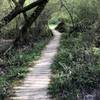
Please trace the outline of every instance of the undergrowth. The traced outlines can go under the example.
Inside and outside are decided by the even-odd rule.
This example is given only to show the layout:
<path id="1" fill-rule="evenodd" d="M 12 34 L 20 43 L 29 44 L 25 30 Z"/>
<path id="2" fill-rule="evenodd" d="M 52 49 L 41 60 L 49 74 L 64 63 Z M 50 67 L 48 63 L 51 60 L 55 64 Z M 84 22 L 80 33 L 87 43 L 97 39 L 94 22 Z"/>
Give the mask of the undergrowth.
<path id="1" fill-rule="evenodd" d="M 51 67 L 52 69 L 52 74 L 51 81 L 49 87 L 49 93 L 53 99 L 54 97 L 55 99 L 56 100 L 78 100 L 78 98 L 81 94 L 83 92 L 87 93 L 91 93 L 91 91 L 97 88 L 99 88 L 100 80 L 100 49 L 94 48 L 94 46 L 87 46 L 89 42 L 88 39 L 84 41 L 84 34 L 80 33 L 77 33 L 77 36 L 70 36 L 70 38 L 68 33 L 63 33 L 61 40 L 60 45 L 57 56 L 55 58 L 54 62 Z"/>
<path id="2" fill-rule="evenodd" d="M 5 58 L 4 58 L 6 62 L 5 63 L 4 61 L 5 65 L 1 65 L 2 68 L 0 70 L 0 100 L 7 100 L 4 98 L 8 97 L 7 98 L 11 95 L 13 95 L 12 87 L 18 84 L 19 84 L 20 80 L 21 80 L 25 77 L 27 72 L 28 72 L 28 68 L 32 66 L 31 65 L 29 65 L 29 63 L 38 59 L 39 59 L 40 55 L 41 55 L 41 51 L 48 42 L 50 38 L 49 36 L 48 38 L 42 39 L 34 43 L 34 47 L 32 48 L 26 48 L 26 50 L 19 50 L 13 49 L 7 53 Z M 31 64 L 33 65 L 35 63 Z"/>

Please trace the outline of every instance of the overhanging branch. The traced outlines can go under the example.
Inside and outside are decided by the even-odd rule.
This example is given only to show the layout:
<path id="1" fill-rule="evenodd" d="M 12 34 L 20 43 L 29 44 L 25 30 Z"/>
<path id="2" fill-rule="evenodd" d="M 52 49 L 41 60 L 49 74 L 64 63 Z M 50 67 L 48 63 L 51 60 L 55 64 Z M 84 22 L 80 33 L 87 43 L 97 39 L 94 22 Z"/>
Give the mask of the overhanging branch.
<path id="1" fill-rule="evenodd" d="M 1 28 L 7 24 L 17 16 L 18 14 L 23 13 L 35 7 L 40 5 L 45 2 L 49 0 L 39 0 L 37 1 L 36 1 L 23 8 L 18 6 L 19 7 L 15 7 L 15 9 L 14 9 L 6 16 L 2 19 L 1 18 L 0 24 L 0 28 Z"/>

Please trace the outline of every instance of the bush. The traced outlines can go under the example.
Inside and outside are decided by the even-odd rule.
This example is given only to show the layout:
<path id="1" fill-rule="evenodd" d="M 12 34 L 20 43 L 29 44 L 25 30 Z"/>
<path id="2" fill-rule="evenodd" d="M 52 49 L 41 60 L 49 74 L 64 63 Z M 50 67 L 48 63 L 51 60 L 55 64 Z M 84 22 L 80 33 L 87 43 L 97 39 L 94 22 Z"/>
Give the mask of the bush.
<path id="1" fill-rule="evenodd" d="M 98 64 L 98 60 L 99 60 L 100 63 L 100 59 L 96 60 L 99 56 L 99 53 L 97 54 L 94 53 L 93 47 L 88 47 L 90 48 L 84 47 L 83 43 L 87 43 L 88 40 L 84 41 L 83 42 L 83 37 L 84 35 L 79 33 L 77 37 L 73 37 L 73 36 L 70 37 L 69 38 L 67 33 L 64 33 L 61 40 L 61 46 L 60 46 L 58 54 L 55 59 L 54 64 L 50 67 L 52 68 L 53 76 L 51 78 L 51 83 L 49 87 L 49 91 L 51 95 L 52 93 L 52 97 L 56 98 L 56 100 L 78 100 L 77 95 L 80 95 L 84 90 L 87 93 L 91 93 L 94 89 L 98 88 L 98 84 L 100 81 L 100 64 Z"/>
<path id="2" fill-rule="evenodd" d="M 21 48 L 20 50 L 12 49 L 9 51 L 8 51 L 6 55 L 1 58 L 5 61 L 4 65 L 5 64 L 3 68 L 2 73 L 1 72 L 1 65 L 0 68 L 0 100 L 8 100 L 8 98 L 6 99 L 4 98 L 8 97 L 13 94 L 12 88 L 14 84 L 15 86 L 19 81 L 19 80 L 23 79 L 26 75 L 26 74 L 29 70 L 27 69 L 30 67 L 29 64 L 33 59 L 34 61 L 38 59 L 39 59 L 41 52 L 41 51 L 44 47 L 50 38 L 51 37 L 49 37 L 42 40 L 41 38 L 41 40 L 34 43 L 34 48 Z"/>

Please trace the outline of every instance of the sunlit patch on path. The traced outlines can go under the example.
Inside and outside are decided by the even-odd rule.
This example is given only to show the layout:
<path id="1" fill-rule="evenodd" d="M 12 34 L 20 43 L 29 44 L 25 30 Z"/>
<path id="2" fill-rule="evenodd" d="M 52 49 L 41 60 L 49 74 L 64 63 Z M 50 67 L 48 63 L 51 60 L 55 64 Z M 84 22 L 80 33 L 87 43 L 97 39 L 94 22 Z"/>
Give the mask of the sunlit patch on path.
<path id="1" fill-rule="evenodd" d="M 15 96 L 10 98 L 12 99 L 10 100 L 50 100 L 48 94 L 47 96 L 48 89 L 47 91 L 48 85 L 50 81 L 51 72 L 50 67 L 53 62 L 55 56 L 57 52 L 57 48 L 58 48 L 61 35 L 60 33 L 55 30 L 52 30 L 54 34 L 54 37 L 53 38 L 45 48 L 42 52 L 41 58 L 36 62 L 35 66 L 33 66 L 30 70 L 29 68 L 30 72 L 27 75 L 23 82 L 22 81 L 22 85 L 17 87 L 14 87 L 15 92 Z"/>

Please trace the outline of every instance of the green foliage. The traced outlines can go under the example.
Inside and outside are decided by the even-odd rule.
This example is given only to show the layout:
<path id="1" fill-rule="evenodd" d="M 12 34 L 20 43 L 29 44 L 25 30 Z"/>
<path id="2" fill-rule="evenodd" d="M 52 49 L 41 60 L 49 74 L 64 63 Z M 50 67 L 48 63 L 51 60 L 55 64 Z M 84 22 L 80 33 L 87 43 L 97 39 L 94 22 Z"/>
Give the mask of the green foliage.
<path id="1" fill-rule="evenodd" d="M 96 2 L 94 1 L 95 2 L 91 1 L 84 0 L 84 2 L 83 0 L 77 8 L 78 9 L 76 13 L 79 20 L 79 21 L 82 20 L 87 21 L 91 23 L 95 21 L 96 20 L 98 15 L 97 10 Z"/>
<path id="2" fill-rule="evenodd" d="M 7 67 L 5 70 L 6 70 L 4 74 L 4 72 L 2 73 L 0 73 L 1 74 L 0 79 L 0 100 L 4 100 L 5 97 L 7 97 L 11 95 L 12 95 L 12 93 L 11 89 L 13 85 L 16 85 L 13 83 L 18 83 L 15 81 L 18 81 L 22 79 L 26 76 L 26 74 L 29 70 L 28 71 L 29 65 L 29 63 L 34 60 L 34 61 L 38 59 L 39 59 L 40 55 L 41 55 L 41 51 L 44 47 L 48 41 L 50 39 L 45 38 L 43 41 L 42 39 L 39 41 L 34 43 L 34 48 L 30 48 L 28 51 L 28 47 L 26 50 L 22 51 L 20 49 L 20 51 L 13 49 L 13 50 L 8 52 L 5 58 Z M 3 99 L 1 99 L 2 97 Z"/>
<path id="3" fill-rule="evenodd" d="M 100 64 L 97 62 L 100 62 L 100 59 L 98 59 L 100 56 L 99 54 L 100 52 L 99 50 L 98 53 L 94 53 L 98 51 L 95 51 L 92 46 L 89 48 L 84 46 L 83 44 L 84 44 L 88 41 L 87 39 L 84 43 L 83 39 L 84 35 L 80 33 L 76 33 L 78 34 L 77 37 L 72 37 L 74 36 L 68 37 L 68 33 L 64 33 L 62 36 L 61 42 L 61 46 L 59 47 L 59 51 L 57 56 L 56 57 L 53 65 L 51 66 L 53 74 L 51 80 L 52 78 L 51 83 L 49 87 L 49 93 L 52 94 L 53 97 L 57 99 L 55 100 L 77 100 L 77 95 L 81 94 L 82 91 L 90 92 L 98 87 L 98 83 L 100 80 Z"/>
<path id="4" fill-rule="evenodd" d="M 82 0 L 84 1 L 78 0 L 63 0 L 64 4 L 67 8 L 72 16 L 74 21 L 74 23 L 79 22 L 83 21 L 82 22 L 82 24 L 85 20 L 86 21 L 89 23 L 94 23 L 92 22 L 96 20 L 98 16 L 97 7 L 96 0 L 90 0 L 92 1 L 88 0 Z M 62 9 L 60 13 L 62 13 L 62 17 L 66 17 L 64 18 L 68 19 L 68 20 L 71 24 L 71 19 L 66 9 L 64 8 L 66 7 L 62 7 Z"/>

